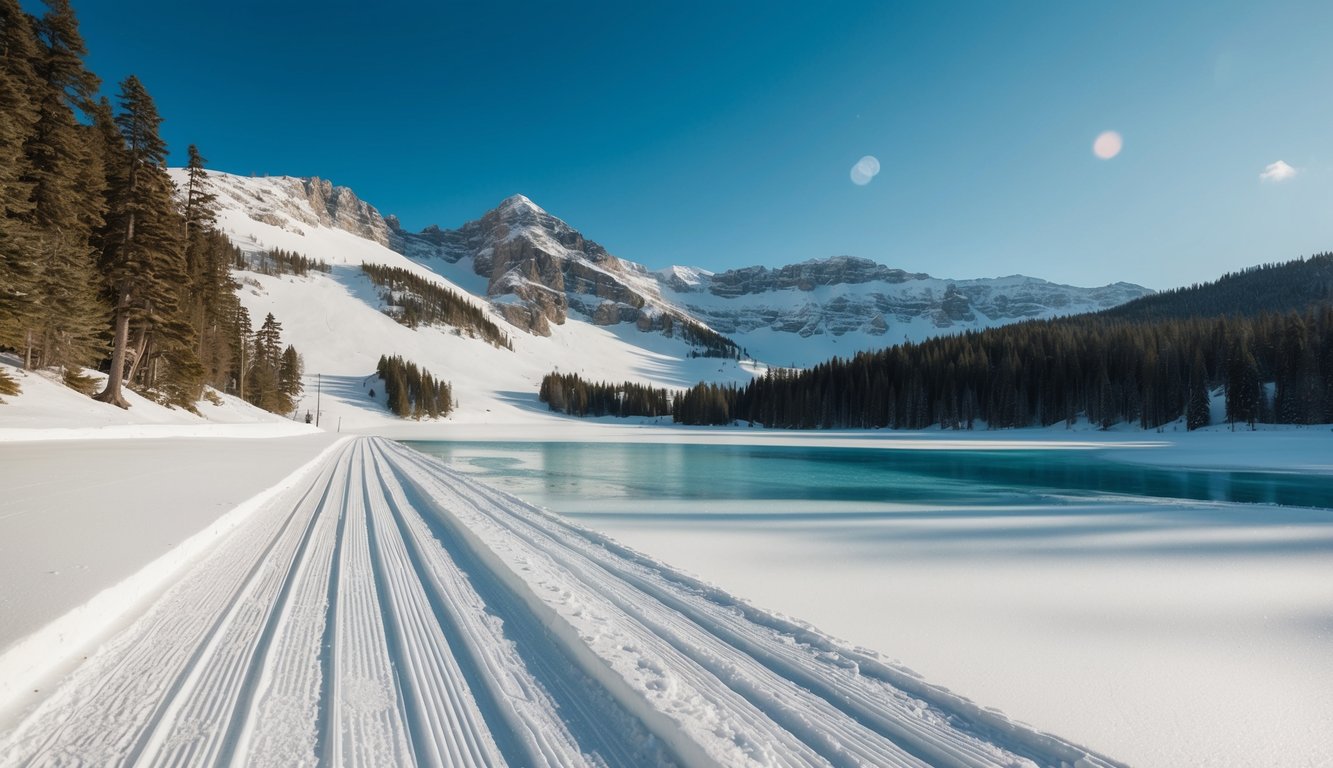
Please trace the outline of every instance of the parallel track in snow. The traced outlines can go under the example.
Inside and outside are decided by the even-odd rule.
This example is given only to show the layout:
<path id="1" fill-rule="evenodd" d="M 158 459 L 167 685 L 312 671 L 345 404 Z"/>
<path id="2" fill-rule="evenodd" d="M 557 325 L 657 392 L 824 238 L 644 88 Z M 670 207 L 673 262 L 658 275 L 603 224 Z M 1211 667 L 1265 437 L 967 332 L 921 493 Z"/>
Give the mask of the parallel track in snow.
<path id="1" fill-rule="evenodd" d="M 1014 723 L 803 625 L 775 617 L 599 535 L 491 489 L 399 444 L 366 437 L 344 443 L 303 483 L 261 508 L 193 565 L 134 621 L 70 674 L 10 732 L 0 734 L 0 765 L 582 765 L 960 766 L 1114 764 L 1078 746 Z"/>

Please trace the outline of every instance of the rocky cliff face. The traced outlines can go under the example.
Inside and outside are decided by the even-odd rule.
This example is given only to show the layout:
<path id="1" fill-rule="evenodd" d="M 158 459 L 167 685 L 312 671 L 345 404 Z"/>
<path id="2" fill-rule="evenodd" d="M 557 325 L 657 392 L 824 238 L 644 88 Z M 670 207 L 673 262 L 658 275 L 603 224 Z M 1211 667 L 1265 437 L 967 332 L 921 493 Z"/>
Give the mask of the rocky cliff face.
<path id="1" fill-rule="evenodd" d="M 1013 322 L 1110 308 L 1151 291 L 1125 282 L 1097 288 L 1074 287 L 1021 276 L 988 279 L 948 280 L 892 269 L 865 259 L 838 257 L 775 268 L 751 267 L 717 273 L 674 267 L 656 274 L 664 298 L 719 331 L 747 345 L 747 337 L 758 336 L 767 340 L 763 346 L 749 345 L 752 354 L 778 354 L 780 359 L 791 353 L 772 341 L 784 334 L 803 338 L 852 336 L 862 347 L 881 346 L 906 339 L 916 341 L 935 335 Z"/>
<path id="2" fill-rule="evenodd" d="M 729 298 L 772 291 L 792 289 L 810 291 L 819 286 L 856 285 L 873 282 L 896 284 L 911 279 L 923 279 L 929 275 L 908 273 L 899 269 L 893 269 L 867 259 L 845 256 L 839 256 L 821 260 L 813 260 L 772 269 L 762 266 L 749 267 L 713 274 L 706 290 L 714 295 Z"/>
<path id="3" fill-rule="evenodd" d="M 534 333 L 548 335 L 550 323 L 563 324 L 573 309 L 597 324 L 634 323 L 653 297 L 642 290 L 655 286 L 641 267 L 624 262 L 521 195 L 514 195 L 481 218 L 453 231 L 431 226 L 419 233 L 408 233 L 397 227 L 392 233 L 391 246 L 408 256 L 421 260 L 439 258 L 452 264 L 469 263 L 474 273 L 487 279 L 486 292 L 509 321 Z"/>
<path id="4" fill-rule="evenodd" d="M 275 177 L 246 177 L 223 174 L 209 174 L 210 186 L 217 196 L 221 208 L 242 211 L 251 219 L 302 236 L 307 229 L 321 226 L 339 229 L 383 245 L 389 246 L 390 225 L 373 206 L 359 199 L 352 190 L 319 178 Z M 173 170 L 179 184 L 183 179 L 183 172 Z"/>
<path id="5" fill-rule="evenodd" d="M 359 199 L 350 188 L 333 185 L 330 181 L 314 177 L 300 180 L 305 194 L 305 198 L 319 223 L 350 232 L 383 245 L 389 245 L 390 231 L 386 221 L 374 207 Z"/>

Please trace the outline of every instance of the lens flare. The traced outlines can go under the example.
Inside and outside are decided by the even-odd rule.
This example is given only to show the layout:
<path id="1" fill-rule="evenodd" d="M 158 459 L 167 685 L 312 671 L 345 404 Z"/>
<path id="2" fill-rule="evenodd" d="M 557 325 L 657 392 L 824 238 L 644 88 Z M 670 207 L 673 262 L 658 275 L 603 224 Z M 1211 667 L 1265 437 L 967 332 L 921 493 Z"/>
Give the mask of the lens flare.
<path id="1" fill-rule="evenodd" d="M 863 157 L 851 168 L 850 176 L 853 183 L 862 186 L 867 184 L 880 172 L 880 163 L 876 157 L 868 155 Z"/>
<path id="2" fill-rule="evenodd" d="M 1093 152 L 1099 159 L 1108 160 L 1114 158 L 1120 153 L 1123 145 L 1123 140 L 1120 134 L 1115 131 L 1106 131 L 1097 136 L 1093 144 Z"/>

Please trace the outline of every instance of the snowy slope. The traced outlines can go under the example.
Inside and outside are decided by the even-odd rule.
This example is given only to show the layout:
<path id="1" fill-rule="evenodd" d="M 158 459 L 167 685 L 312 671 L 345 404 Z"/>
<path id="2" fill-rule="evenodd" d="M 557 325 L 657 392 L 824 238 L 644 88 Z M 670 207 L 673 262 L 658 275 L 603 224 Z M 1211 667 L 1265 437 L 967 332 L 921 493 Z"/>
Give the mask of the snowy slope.
<path id="1" fill-rule="evenodd" d="M 64 385 L 57 374 L 49 371 L 25 371 L 16 356 L 0 354 L 0 370 L 21 385 L 21 394 L 0 398 L 0 442 L 20 440 L 91 439 L 165 436 L 181 437 L 230 436 L 255 438 L 307 434 L 315 431 L 313 427 L 270 413 L 232 396 L 210 390 L 207 397 L 196 405 L 198 413 L 162 406 L 131 391 L 125 394 L 131 408 L 125 409 L 96 401 Z M 85 370 L 99 389 L 106 375 Z"/>
<path id="2" fill-rule="evenodd" d="M 452 383 L 459 406 L 451 422 L 509 423 L 552 419 L 536 398 L 541 377 L 552 371 L 576 372 L 592 380 L 649 382 L 659 386 L 684 387 L 699 381 L 746 381 L 751 375 L 751 363 L 688 356 L 692 348 L 681 339 L 641 333 L 628 326 L 599 326 L 576 319 L 550 328 L 550 336 L 533 335 L 509 324 L 490 302 L 475 297 L 471 300 L 510 335 L 514 350 L 503 349 L 445 327 L 409 329 L 384 314 L 377 290 L 361 272 L 360 264 L 374 263 L 407 269 L 467 297 L 474 286 L 460 285 L 374 240 L 321 220 L 304 193 L 304 181 L 287 177 L 251 178 L 212 173 L 213 189 L 218 196 L 219 226 L 242 249 L 253 253 L 278 247 L 330 263 L 333 271 L 301 277 L 274 277 L 237 270 L 241 300 L 256 321 L 271 311 L 282 325 L 283 340 L 296 346 L 305 360 L 306 391 L 297 412 L 322 410 L 321 427 L 361 430 L 398 422 L 384 408 L 382 384 L 372 375 L 380 355 L 401 355 Z"/>
<path id="3" fill-rule="evenodd" d="M 847 647 L 804 625 L 772 615 L 605 538 L 487 488 L 397 444 L 372 438 L 341 443 L 215 542 L 166 591 L 55 688 L 47 688 L 14 725 L 0 721 L 0 764 L 487 765 L 893 766 L 1113 765 L 1105 758 L 936 688 L 871 653 Z"/>

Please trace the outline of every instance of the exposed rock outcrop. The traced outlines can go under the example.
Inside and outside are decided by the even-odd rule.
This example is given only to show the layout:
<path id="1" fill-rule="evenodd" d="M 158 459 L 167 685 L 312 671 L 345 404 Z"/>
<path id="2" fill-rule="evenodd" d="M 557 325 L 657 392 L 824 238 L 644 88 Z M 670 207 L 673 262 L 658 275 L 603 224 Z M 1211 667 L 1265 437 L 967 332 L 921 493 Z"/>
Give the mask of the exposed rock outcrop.
<path id="1" fill-rule="evenodd" d="M 513 323 L 538 334 L 549 334 L 549 324 L 563 324 L 572 308 L 599 325 L 633 321 L 649 300 L 633 282 L 654 285 L 640 270 L 628 269 L 625 263 L 522 195 L 514 195 L 481 218 L 453 231 L 431 226 L 419 233 L 408 233 L 396 226 L 391 242 L 397 250 L 415 258 L 439 258 L 451 263 L 470 260 L 474 272 L 487 279 L 487 294 Z"/>
<path id="2" fill-rule="evenodd" d="M 359 199 L 350 188 L 333 185 L 330 181 L 312 177 L 301 181 L 307 201 L 321 224 L 344 230 L 386 246 L 390 244 L 390 229 L 386 221 L 374 207 Z"/>

